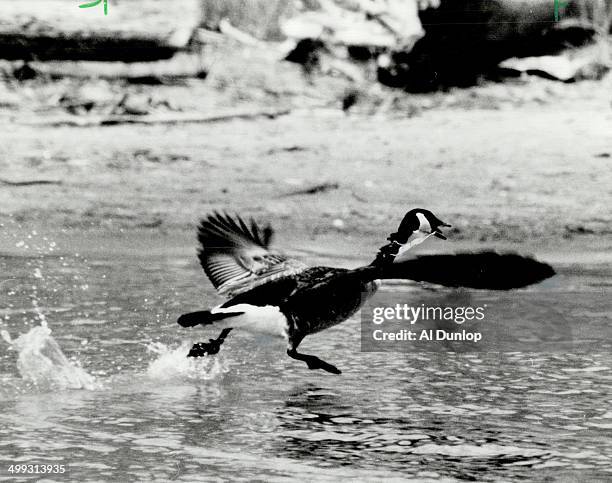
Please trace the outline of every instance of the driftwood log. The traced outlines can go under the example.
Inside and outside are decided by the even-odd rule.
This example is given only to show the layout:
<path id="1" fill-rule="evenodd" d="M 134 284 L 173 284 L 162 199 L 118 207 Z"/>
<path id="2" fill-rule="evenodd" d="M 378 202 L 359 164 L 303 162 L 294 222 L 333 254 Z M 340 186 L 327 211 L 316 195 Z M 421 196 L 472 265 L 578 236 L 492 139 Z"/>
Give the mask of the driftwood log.
<path id="1" fill-rule="evenodd" d="M 170 58 L 178 51 L 186 48 L 200 19 L 198 0 L 181 0 L 180 8 L 172 7 L 166 0 L 133 0 L 119 3 L 109 2 L 109 13 L 105 16 L 102 8 L 95 7 L 84 9 L 77 8 L 83 1 L 71 0 L 3 0 L 0 12 L 0 58 L 11 60 L 70 60 L 121 61 L 125 62 L 148 61 Z"/>
<path id="2" fill-rule="evenodd" d="M 113 32 L 69 32 L 23 33 L 16 29 L 2 29 L 0 33 L 0 57 L 9 60 L 25 59 L 48 60 L 80 60 L 133 62 L 140 61 L 150 61 L 171 58 L 177 51 L 186 46 L 189 35 L 184 35 L 185 43 L 176 42 L 172 43 L 171 39 L 150 35 L 117 31 Z"/>
<path id="3" fill-rule="evenodd" d="M 70 78 L 83 79 L 96 79 L 121 80 L 133 84 L 148 84 L 152 85 L 180 83 L 189 79 L 198 78 L 205 78 L 207 73 L 201 65 L 199 57 L 182 53 L 175 55 L 172 59 L 152 62 L 137 62 L 133 63 L 117 62 L 56 61 L 40 62 L 28 62 L 27 64 L 33 76 L 40 76 L 52 79 Z"/>
<path id="4" fill-rule="evenodd" d="M 273 119 L 290 114 L 290 109 L 277 109 L 275 110 L 230 110 L 204 115 L 198 114 L 176 115 L 145 115 L 141 116 L 133 115 L 93 116 L 76 116 L 41 119 L 25 124 L 33 126 L 57 127 L 62 126 L 83 127 L 113 126 L 122 124 L 167 125 L 227 122 L 237 120 L 251 120 L 261 118 Z"/>

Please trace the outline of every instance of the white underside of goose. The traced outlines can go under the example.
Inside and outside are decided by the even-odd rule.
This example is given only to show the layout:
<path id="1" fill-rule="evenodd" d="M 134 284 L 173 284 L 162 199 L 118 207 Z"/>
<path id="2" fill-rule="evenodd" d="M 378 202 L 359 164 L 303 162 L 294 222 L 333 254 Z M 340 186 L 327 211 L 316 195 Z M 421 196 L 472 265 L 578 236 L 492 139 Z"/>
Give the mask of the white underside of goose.
<path id="1" fill-rule="evenodd" d="M 257 306 L 249 304 L 239 304 L 228 307 L 217 306 L 210 311 L 214 314 L 223 313 L 243 312 L 243 314 L 232 317 L 214 323 L 215 328 L 237 328 L 244 329 L 250 332 L 269 335 L 274 337 L 287 338 L 288 334 L 288 323 L 287 319 L 277 306 L 268 305 L 264 306 Z"/>

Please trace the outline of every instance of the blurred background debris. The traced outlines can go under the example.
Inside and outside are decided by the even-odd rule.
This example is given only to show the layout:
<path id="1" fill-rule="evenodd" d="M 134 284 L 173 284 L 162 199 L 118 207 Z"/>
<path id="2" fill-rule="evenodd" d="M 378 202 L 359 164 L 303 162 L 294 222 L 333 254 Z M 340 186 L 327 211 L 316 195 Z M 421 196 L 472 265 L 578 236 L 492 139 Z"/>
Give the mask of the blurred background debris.
<path id="1" fill-rule="evenodd" d="M 78 9 L 72 0 L 5 0 L 0 15 L 0 70 L 10 91 L 5 102 L 13 106 L 22 91 L 14 81 L 34 90 L 27 97 L 33 110 L 49 112 L 54 99 L 59 110 L 75 116 L 125 113 L 141 117 L 159 109 L 201 112 L 201 108 L 226 108 L 245 103 L 249 109 L 281 103 L 283 108 L 300 107 L 338 108 L 347 113 L 392 111 L 403 102 L 387 88 L 416 92 L 445 91 L 455 86 L 464 87 L 534 75 L 565 82 L 604 78 L 610 67 L 610 29 L 612 18 L 612 0 L 569 1 L 561 8 L 558 22 L 548 0 L 497 0 L 483 3 L 478 0 L 182 0 L 179 9 L 170 9 L 164 0 L 111 0 L 111 14 L 102 17 L 97 9 Z M 194 94 L 190 100 L 176 95 L 181 85 Z"/>
<path id="2" fill-rule="evenodd" d="M 363 183 L 390 171 L 398 184 L 402 170 L 394 165 L 398 158 L 411 160 L 411 174 L 419 156 L 425 160 L 417 177 L 444 176 L 469 182 L 480 157 L 465 146 L 470 122 L 454 127 L 457 116 L 471 114 L 489 126 L 491 113 L 500 113 L 492 130 L 517 123 L 516 119 L 545 105 L 573 119 L 586 109 L 611 108 L 610 39 L 612 0 L 569 1 L 556 20 L 553 0 L 181 0 L 180 5 L 161 0 L 109 0 L 109 15 L 96 8 L 80 9 L 78 0 L 3 0 L 0 12 L 0 119 L 13 129 L 29 130 L 19 142 L 6 144 L 2 166 L 8 182 L 39 178 L 37 168 L 46 165 L 55 179 L 69 180 L 77 166 L 112 163 L 94 148 L 72 155 L 74 137 L 99 136 L 111 127 L 127 149 L 141 150 L 140 132 L 158 132 L 146 140 L 161 159 L 175 155 L 164 151 L 176 142 L 166 136 L 203 136 L 202 140 L 185 140 L 190 160 L 173 163 L 190 173 L 199 155 L 201 169 L 232 165 L 231 176 L 245 178 L 239 163 L 257 154 L 282 163 L 255 184 L 270 187 L 272 201 L 263 206 L 249 198 L 250 190 L 243 188 L 245 208 L 255 206 L 287 221 L 294 201 L 296 210 L 303 209 L 299 200 L 314 192 L 312 210 L 331 210 L 319 197 L 339 206 L 329 217 L 343 220 L 355 230 L 385 218 L 391 209 L 377 205 L 375 191 L 384 192 L 385 180 L 376 180 L 377 190 L 365 189 Z M 241 142 L 253 144 L 238 155 L 235 140 L 219 139 L 215 158 L 209 154 L 212 141 L 207 135 L 228 136 L 216 123 L 258 122 L 280 118 L 297 131 L 283 134 L 284 148 L 271 146 L 280 134 L 270 125 L 263 140 L 243 132 Z M 483 191 L 454 193 L 470 200 L 472 196 L 511 196 L 522 184 L 490 175 Z M 329 127 L 346 119 L 346 135 L 365 140 L 358 153 L 342 153 Z M 462 132 L 454 146 L 432 155 L 428 138 L 444 131 L 450 143 L 455 128 Z M 36 154 L 46 128 L 52 129 L 60 154 L 57 160 L 49 150 Z M 234 182 L 223 177 L 211 202 L 228 197 L 236 204 Z M 482 223 L 483 230 L 509 232 L 499 212 L 482 214 L 490 223 Z M 515 159 L 516 142 L 500 148 L 492 140 L 490 159 Z M 275 181 L 276 174 L 293 179 L 297 169 L 305 183 L 293 192 Z M 320 158 L 334 160 L 342 174 L 318 177 Z M 16 210 L 25 218 L 36 215 L 12 199 L 0 198 L 9 213 Z M 597 127 L 591 134 L 594 153 L 610 153 L 610 146 L 593 140 L 609 130 Z M 112 173 L 138 172 L 142 163 L 134 161 L 114 167 Z M 199 181 L 182 179 L 174 183 L 192 194 L 201 189 Z M 409 190 L 411 200 L 431 191 L 423 184 Z M 371 173 L 361 157 L 368 155 L 379 167 Z M 602 157 L 589 159 L 594 170 L 608 160 Z M 560 154 L 547 153 L 541 162 L 556 161 Z M 283 173 L 283 162 L 303 165 Z M 549 192 L 562 201 L 562 185 Z M 408 189 L 405 185 L 389 188 L 395 195 Z M 155 211 L 157 216 L 173 206 L 164 203 Z M 360 119 L 373 127 L 361 133 Z M 344 180 L 353 176 L 359 189 Z M 409 123 L 395 132 L 395 122 Z M 513 231 L 524 221 L 512 221 Z M 97 183 L 83 184 L 95 191 Z M 587 140 L 584 131 L 573 134 Z M 67 180 L 60 189 L 71 190 Z M 453 152 L 462 159 L 451 162 Z M 305 146 L 292 151 L 285 146 Z M 570 218 L 558 226 L 572 225 Z M 29 146 L 21 156 L 20 145 Z M 293 120 L 302 115 L 303 124 Z"/>

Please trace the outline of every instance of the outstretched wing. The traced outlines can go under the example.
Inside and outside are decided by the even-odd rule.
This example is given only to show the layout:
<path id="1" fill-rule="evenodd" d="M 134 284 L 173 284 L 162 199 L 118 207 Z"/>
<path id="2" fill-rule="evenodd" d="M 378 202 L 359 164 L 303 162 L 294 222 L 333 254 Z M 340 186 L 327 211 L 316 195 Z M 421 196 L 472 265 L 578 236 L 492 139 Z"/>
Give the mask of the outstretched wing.
<path id="1" fill-rule="evenodd" d="M 202 247 L 198 254 L 202 267 L 210 280 L 220 294 L 232 297 L 275 279 L 304 271 L 308 267 L 301 262 L 288 258 L 281 254 L 268 249 L 273 230 L 268 226 L 262 229 L 252 219 L 248 225 L 242 218 L 225 214 L 213 213 L 201 221 L 198 231 L 198 239 Z"/>

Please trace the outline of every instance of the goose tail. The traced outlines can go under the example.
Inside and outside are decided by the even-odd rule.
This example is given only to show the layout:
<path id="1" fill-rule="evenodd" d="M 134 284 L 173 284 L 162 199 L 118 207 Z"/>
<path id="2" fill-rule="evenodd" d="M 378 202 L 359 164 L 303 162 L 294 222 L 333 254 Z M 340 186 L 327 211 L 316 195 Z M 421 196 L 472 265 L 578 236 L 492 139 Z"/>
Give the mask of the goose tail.
<path id="1" fill-rule="evenodd" d="M 214 313 L 210 311 L 198 311 L 189 313 L 181 315 L 176 322 L 183 327 L 194 327 L 200 325 L 209 325 L 221 320 L 243 314 L 243 312 L 236 312 Z"/>

